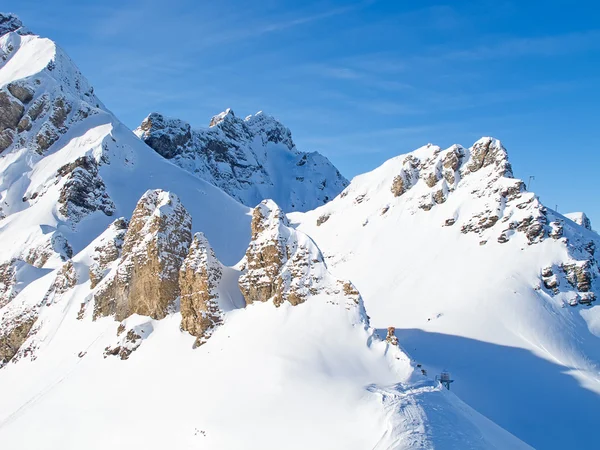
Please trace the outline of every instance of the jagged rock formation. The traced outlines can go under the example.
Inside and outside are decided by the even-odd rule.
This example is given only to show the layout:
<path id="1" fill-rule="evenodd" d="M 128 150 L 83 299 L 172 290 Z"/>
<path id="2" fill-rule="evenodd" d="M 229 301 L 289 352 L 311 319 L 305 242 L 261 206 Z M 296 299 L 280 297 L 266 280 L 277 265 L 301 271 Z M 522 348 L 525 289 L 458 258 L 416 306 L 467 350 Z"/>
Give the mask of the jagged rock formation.
<path id="1" fill-rule="evenodd" d="M 123 360 L 129 359 L 130 355 L 139 348 L 143 340 L 147 338 L 152 333 L 153 329 L 152 322 L 146 321 L 141 323 L 133 325 L 129 325 L 125 323 L 121 323 L 117 330 L 117 342 L 113 345 L 107 346 L 104 351 L 104 358 L 111 356 L 116 356 Z"/>
<path id="2" fill-rule="evenodd" d="M 418 208 L 429 211 L 437 205 L 445 203 L 463 180 L 462 185 L 473 185 L 470 194 L 481 199 L 479 203 L 481 209 L 462 221 L 461 229 L 463 233 L 475 233 L 481 236 L 499 222 L 503 224 L 496 238 L 501 243 L 507 242 L 515 232 L 522 232 L 531 244 L 539 242 L 550 232 L 546 210 L 534 194 L 526 192 L 524 183 L 520 180 L 514 179 L 506 151 L 498 139 L 482 138 L 469 149 L 455 145 L 446 150 L 431 145 L 405 156 L 403 166 L 399 174 L 394 177 L 390 190 L 395 197 L 403 196 L 422 179 L 423 186 L 418 195 Z M 457 218 L 448 218 L 445 223 L 449 227 L 457 222 Z"/>
<path id="3" fill-rule="evenodd" d="M 219 306 L 217 289 L 222 276 L 223 268 L 221 264 L 217 259 L 208 241 L 202 233 L 196 233 L 188 254 L 181 267 L 179 275 L 180 296 L 180 307 L 182 319 L 181 329 L 197 337 L 195 347 L 199 346 L 209 338 L 215 328 L 223 322 L 223 312 Z"/>
<path id="4" fill-rule="evenodd" d="M 318 153 L 304 153 L 297 150 L 293 142 L 290 131 L 274 118 L 261 113 L 240 119 L 230 109 L 212 118 L 209 129 L 192 129 L 189 124 L 177 119 L 170 119 L 156 113 L 149 115 L 135 132 L 147 143 L 160 154 L 187 170 L 219 187 L 244 204 L 253 207 L 264 198 L 272 198 L 286 211 L 305 211 L 321 205 L 339 194 L 349 183 L 327 159 Z"/>
<path id="5" fill-rule="evenodd" d="M 16 360 L 20 349 L 23 355 L 29 354 L 34 350 L 31 348 L 21 348 L 25 342 L 35 331 L 33 328 L 37 320 L 37 312 L 35 308 L 20 310 L 9 310 L 0 316 L 0 368 L 12 360 Z"/>
<path id="6" fill-rule="evenodd" d="M 100 238 L 91 257 L 94 261 L 89 268 L 90 287 L 93 288 L 102 280 L 107 273 L 112 263 L 120 257 L 123 244 L 128 226 L 128 221 L 124 218 L 119 218 L 110 225 L 107 231 Z"/>
<path id="7" fill-rule="evenodd" d="M 264 200 L 253 210 L 252 229 L 252 238 L 245 256 L 244 273 L 239 279 L 239 286 L 247 304 L 271 301 L 278 307 L 286 301 L 294 305 L 305 302 L 308 297 L 321 293 L 324 288 L 326 293 L 343 292 L 349 304 L 359 305 L 361 297 L 351 283 L 336 280 L 334 288 L 323 282 L 328 273 L 321 253 L 309 237 L 292 229 L 286 216 L 280 208 L 271 200 Z"/>
<path id="8" fill-rule="evenodd" d="M 95 296 L 94 318 L 115 314 L 116 320 L 122 320 L 135 313 L 158 319 L 165 317 L 169 306 L 179 296 L 179 270 L 187 254 L 191 239 L 191 217 L 176 196 L 162 190 L 146 191 L 136 206 L 126 233 L 119 263 L 98 286 Z"/>
<path id="9" fill-rule="evenodd" d="M 398 344 L 398 339 L 396 335 L 395 334 L 395 327 L 388 327 L 387 329 L 386 342 L 387 342 L 391 345 L 397 346 Z"/>
<path id="10" fill-rule="evenodd" d="M 77 275 L 72 261 L 68 261 L 68 262 L 64 264 L 60 270 L 58 270 L 57 275 L 53 284 L 50 289 L 54 293 L 59 295 L 64 293 L 68 290 L 75 286 L 77 282 Z"/>
<path id="11" fill-rule="evenodd" d="M 16 286 L 17 281 L 16 277 L 17 273 L 17 261 L 14 259 L 7 262 L 0 264 L 0 308 L 4 307 L 7 304 L 17 295 Z"/>
<path id="12" fill-rule="evenodd" d="M 27 147 L 40 154 L 47 152 L 50 148 L 70 126 L 97 112 L 100 103 L 94 95 L 93 90 L 65 54 L 48 41 L 44 50 L 49 53 L 53 51 L 54 57 L 45 69 L 29 77 L 25 77 L 16 82 L 8 83 L 0 89 L 0 152 L 6 151 L 13 147 Z M 26 52 L 35 45 L 38 38 L 23 31 L 17 18 L 9 15 L 2 15 L 0 19 L 4 24 L 0 29 L 0 68 L 12 66 L 15 49 L 19 47 Z"/>
<path id="13" fill-rule="evenodd" d="M 40 268 L 45 266 L 47 262 L 53 258 L 57 259 L 61 261 L 66 261 L 73 256 L 73 250 L 69 243 L 62 233 L 58 232 L 55 232 L 42 241 L 42 243 L 32 245 L 24 249 L 21 256 L 24 261 L 33 266 Z"/>
<path id="14" fill-rule="evenodd" d="M 98 171 L 98 163 L 91 156 L 86 156 L 78 158 L 74 161 L 63 166 L 58 171 L 58 176 L 66 179 L 61 189 L 59 200 L 60 205 L 59 212 L 66 218 L 75 223 L 87 215 L 97 210 L 101 211 L 108 216 L 112 216 L 115 210 L 115 206 L 107 192 L 105 185 Z"/>

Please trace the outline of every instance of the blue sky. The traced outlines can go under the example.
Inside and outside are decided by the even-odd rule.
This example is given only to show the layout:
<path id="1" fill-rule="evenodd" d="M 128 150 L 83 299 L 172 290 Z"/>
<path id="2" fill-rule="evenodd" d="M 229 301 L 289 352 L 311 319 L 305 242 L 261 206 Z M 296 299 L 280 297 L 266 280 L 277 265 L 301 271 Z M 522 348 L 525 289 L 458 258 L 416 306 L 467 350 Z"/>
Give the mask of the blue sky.
<path id="1" fill-rule="evenodd" d="M 488 134 L 501 139 L 509 152 L 515 175 L 526 180 L 534 174 L 533 188 L 545 204 L 562 212 L 585 210 L 600 229 L 599 179 L 600 7 L 591 1 L 494 1 L 412 2 L 396 0 L 343 1 L 117 1 L 89 2 L 21 0 L 11 6 L 32 31 L 55 39 L 71 56 L 94 86 L 100 99 L 130 127 L 136 127 L 148 113 L 156 111 L 189 121 L 193 126 L 207 126 L 211 116 L 230 106 L 240 117 L 261 110 L 277 117 L 291 129 L 298 148 L 305 151 L 318 150 L 330 158 L 348 178 L 378 166 L 386 159 L 430 142 L 445 147 L 457 142 L 468 147 L 478 138 Z"/>

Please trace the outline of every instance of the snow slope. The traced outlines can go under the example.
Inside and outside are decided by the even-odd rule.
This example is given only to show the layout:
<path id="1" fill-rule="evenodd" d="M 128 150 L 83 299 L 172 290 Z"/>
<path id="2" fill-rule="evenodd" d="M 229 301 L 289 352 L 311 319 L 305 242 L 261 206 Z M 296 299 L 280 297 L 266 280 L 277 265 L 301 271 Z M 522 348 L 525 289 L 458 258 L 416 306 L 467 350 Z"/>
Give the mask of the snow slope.
<path id="1" fill-rule="evenodd" d="M 112 316 L 93 321 L 90 309 L 81 310 L 80 301 L 93 295 L 86 269 L 97 247 L 96 241 L 72 258 L 78 284 L 64 291 L 57 289 L 52 273 L 31 283 L 8 307 L 16 308 L 19 303 L 37 305 L 42 295 L 46 300 L 40 309 L 36 331 L 23 346 L 27 349 L 16 364 L 10 364 L 0 371 L 0 440 L 5 448 L 28 448 L 93 449 L 142 447 L 155 450 L 167 447 L 224 449 L 237 448 L 276 449 L 280 448 L 401 449 L 466 448 L 479 449 L 530 448 L 462 403 L 457 397 L 421 375 L 397 346 L 378 339 L 368 324 L 361 302 L 335 288 L 337 281 L 327 272 L 320 253 L 308 237 L 284 225 L 279 228 L 289 249 L 306 250 L 312 264 L 294 267 L 296 257 L 287 265 L 290 272 L 301 268 L 315 281 L 313 294 L 296 307 L 287 302 L 276 308 L 272 301 L 225 309 L 223 323 L 200 348 L 193 349 L 194 337 L 180 331 L 181 313 L 176 310 L 160 321 L 135 314 L 118 323 Z M 230 293 L 238 287 L 236 278 L 223 277 L 217 291 Z M 131 343 L 131 353 L 119 360 L 110 349 Z M 128 342 L 130 331 L 140 337 Z"/>
<path id="2" fill-rule="evenodd" d="M 596 250 L 600 244 L 599 235 L 540 204 L 534 194 L 526 191 L 522 182 L 513 178 L 506 152 L 498 140 L 483 138 L 468 150 L 457 145 L 445 150 L 429 145 L 390 160 L 372 172 L 356 177 L 341 195 L 328 204 L 305 214 L 290 214 L 291 220 L 318 243 L 334 275 L 351 279 L 363 296 L 373 326 L 381 330 L 394 325 L 401 345 L 432 374 L 448 368 L 456 381 L 451 390 L 484 415 L 537 449 L 592 448 L 597 439 L 595 431 L 596 412 L 600 409 L 600 332 L 600 307 L 593 304 L 600 291 Z"/>
<path id="3" fill-rule="evenodd" d="M 347 186 L 348 182 L 330 162 L 327 158 L 317 152 L 305 153 L 298 150 L 293 142 L 290 130 L 274 118 L 261 112 L 242 119 L 238 118 L 230 108 L 212 118 L 209 128 L 192 129 L 189 124 L 181 120 L 168 118 L 156 113 L 150 114 L 135 131 L 138 136 L 159 153 L 181 167 L 220 188 L 245 205 L 253 207 L 266 198 L 271 198 L 286 211 L 305 211 L 313 209 L 334 198 Z"/>
<path id="4" fill-rule="evenodd" d="M 0 232 L 6 237 L 0 252 L 0 260 L 17 258 L 59 236 L 65 239 L 76 254 L 117 217 L 130 215 L 138 199 L 148 189 L 161 188 L 179 193 L 194 215 L 194 230 L 202 229 L 211 241 L 219 257 L 231 264 L 241 257 L 249 237 L 249 210 L 212 185 L 195 177 L 167 161 L 144 144 L 108 111 L 93 94 L 93 90 L 68 57 L 52 41 L 32 35 L 21 36 L 12 32 L 0 37 L 0 49 L 11 50 L 6 61 L 0 65 L 0 90 L 8 95 L 11 86 L 18 85 L 30 90 L 32 98 L 26 102 L 22 118 L 30 117 L 32 109 L 42 103 L 42 112 L 33 119 L 31 128 L 16 132 L 11 145 L 0 154 L 0 203 L 1 213 Z M 99 174 L 85 175 L 82 189 L 90 198 L 75 215 L 68 208 L 66 214 L 60 211 L 61 196 L 66 184 L 70 182 L 65 166 L 87 156 L 90 160 L 91 171 Z M 55 140 L 45 149 L 36 144 L 50 126 Z M 61 110 L 57 105 L 58 100 L 70 111 L 67 118 L 57 127 L 54 120 Z M 108 206 L 103 213 L 97 205 L 102 195 L 107 196 Z"/>
<path id="5" fill-rule="evenodd" d="M 51 41 L 24 32 L 17 18 L 0 14 L 0 144 L 0 348 L 0 442 L 2 449 L 163 448 L 342 448 L 347 449 L 530 448 L 423 375 L 396 344 L 379 338 L 369 324 L 358 292 L 329 273 L 318 248 L 308 236 L 283 224 L 275 226 L 289 259 L 275 280 L 285 280 L 282 304 L 271 299 L 246 306 L 237 281 L 241 273 L 248 275 L 248 243 L 258 228 L 250 229 L 255 214 L 218 188 L 173 164 L 145 145 L 102 105 L 70 59 Z M 193 349 L 197 338 L 181 330 L 183 310 L 176 295 L 177 269 L 185 253 L 184 245 L 195 231 L 202 232 L 214 247 L 221 276 L 216 292 L 223 319 L 202 346 Z M 131 314 L 118 321 L 111 307 L 114 293 L 127 307 L 118 311 L 136 310 L 129 291 L 159 281 L 173 287 L 173 296 L 154 317 Z M 136 300 L 151 303 L 156 300 L 153 291 Z M 96 308 L 106 299 L 107 309 Z"/>

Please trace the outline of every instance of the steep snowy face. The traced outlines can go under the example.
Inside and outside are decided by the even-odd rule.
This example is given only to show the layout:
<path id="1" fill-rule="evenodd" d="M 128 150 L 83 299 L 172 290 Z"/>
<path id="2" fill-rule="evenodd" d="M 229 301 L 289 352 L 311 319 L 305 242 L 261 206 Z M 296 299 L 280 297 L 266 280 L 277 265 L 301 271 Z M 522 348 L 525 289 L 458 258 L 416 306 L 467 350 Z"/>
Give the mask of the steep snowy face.
<path id="1" fill-rule="evenodd" d="M 381 330 L 395 325 L 399 341 L 432 374 L 448 368 L 457 380 L 452 389 L 476 409 L 532 445 L 541 448 L 560 448 L 589 445 L 592 434 L 567 425 L 548 427 L 544 417 L 572 411 L 592 428 L 591 412 L 600 406 L 600 352 L 598 348 L 600 309 L 594 304 L 600 292 L 597 234 L 541 204 L 534 193 L 526 191 L 523 181 L 513 178 L 506 151 L 497 139 L 483 138 L 467 149 L 456 145 L 444 150 L 431 144 L 388 161 L 375 171 L 356 177 L 337 199 L 311 212 L 290 214 L 290 220 L 315 240 L 334 274 L 352 280 L 362 294 L 373 325 Z M 547 390 L 552 390 L 552 403 L 546 399 Z M 503 379 L 514 376 L 520 380 L 512 383 Z"/>
<path id="2" fill-rule="evenodd" d="M 168 118 L 156 113 L 150 114 L 135 132 L 143 141 L 163 156 L 190 172 L 222 189 L 244 204 L 253 207 L 266 198 L 271 198 L 286 211 L 306 211 L 317 207 L 332 199 L 347 186 L 348 182 L 328 160 L 317 152 L 305 153 L 298 151 L 293 142 L 291 132 L 274 118 L 260 112 L 243 120 L 235 116 L 232 110 L 228 109 L 212 118 L 208 129 L 192 129 L 189 124 L 181 120 Z"/>
<path id="3" fill-rule="evenodd" d="M 261 274 L 277 286 L 276 294 L 247 303 L 236 298 L 239 270 L 221 264 L 201 232 L 189 243 L 189 221 L 185 209 L 172 193 L 150 190 L 141 197 L 129 223 L 117 218 L 100 236 L 56 271 L 38 269 L 30 284 L 0 311 L 0 396 L 0 438 L 5 445 L 33 447 L 43 442 L 45 448 L 105 448 L 115 439 L 112 433 L 91 437 L 98 428 L 112 430 L 127 447 L 136 443 L 152 449 L 201 443 L 215 449 L 254 448 L 430 449 L 452 447 L 458 442 L 473 449 L 504 448 L 525 449 L 529 447 L 487 420 L 417 370 L 399 347 L 391 328 L 385 342 L 369 327 L 359 294 L 351 285 L 330 275 L 315 244 L 305 234 L 290 228 L 281 210 L 271 201 L 262 202 L 253 213 L 253 236 L 246 256 L 239 265 L 243 273 L 240 286 Z M 121 286 L 122 310 L 118 298 L 108 317 L 99 317 L 89 305 L 102 305 L 106 285 Z M 276 270 L 265 272 L 258 255 L 267 253 L 276 240 L 284 252 Z M 178 277 L 181 307 L 178 311 L 175 289 L 168 293 L 170 307 L 164 308 L 165 289 Z M 160 384 L 173 379 L 167 396 L 148 395 Z M 141 280 L 147 286 L 141 303 L 136 300 Z M 37 420 L 43 417 L 58 417 L 47 412 L 60 412 L 60 420 Z M 91 273 L 105 277 L 93 287 Z M 160 432 L 159 423 L 169 423 L 168 433 Z M 36 433 L 22 432 L 36 422 Z M 99 415 L 81 413 L 99 410 Z M 124 396 L 136 400 L 123 403 Z"/>
<path id="4" fill-rule="evenodd" d="M 576 212 L 572 213 L 569 213 L 565 214 L 565 217 L 580 225 L 589 230 L 592 230 L 592 225 L 590 220 L 584 212 Z"/>
<path id="5" fill-rule="evenodd" d="M 4 241 L 0 249 L 0 268 L 4 266 L 2 296 L 8 299 L 23 282 L 16 282 L 19 260 L 39 268 L 46 267 L 57 268 L 85 247 L 113 221 L 115 216 L 128 216 L 145 190 L 160 188 L 178 192 L 190 207 L 190 212 L 198 218 L 196 223 L 211 238 L 216 251 L 229 263 L 233 264 L 242 256 L 248 241 L 249 210 L 215 187 L 170 164 L 141 142 L 108 111 L 93 93 L 93 89 L 67 55 L 53 41 L 28 33 L 15 16 L 1 15 L 0 20 L 0 168 L 0 220 Z"/>

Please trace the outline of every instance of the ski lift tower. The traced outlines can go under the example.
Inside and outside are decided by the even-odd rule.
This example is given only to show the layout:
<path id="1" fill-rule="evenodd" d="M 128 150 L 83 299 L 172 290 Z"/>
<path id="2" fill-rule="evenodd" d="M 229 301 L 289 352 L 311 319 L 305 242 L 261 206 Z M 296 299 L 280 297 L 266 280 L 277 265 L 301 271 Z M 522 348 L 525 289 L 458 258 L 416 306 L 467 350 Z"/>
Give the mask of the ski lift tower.
<path id="1" fill-rule="evenodd" d="M 449 371 L 443 370 L 439 376 L 436 376 L 436 380 L 440 382 L 446 389 L 450 390 L 450 384 L 454 382 L 455 381 L 451 379 Z"/>

